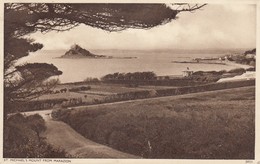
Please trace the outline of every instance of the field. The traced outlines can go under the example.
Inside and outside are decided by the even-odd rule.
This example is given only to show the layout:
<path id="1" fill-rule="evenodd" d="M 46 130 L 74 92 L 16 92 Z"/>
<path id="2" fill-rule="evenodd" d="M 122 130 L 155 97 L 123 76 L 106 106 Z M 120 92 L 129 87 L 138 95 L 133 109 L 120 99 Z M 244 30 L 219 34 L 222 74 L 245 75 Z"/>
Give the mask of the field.
<path id="1" fill-rule="evenodd" d="M 79 91 L 75 92 L 69 91 L 61 93 L 61 92 L 54 94 L 45 94 L 35 100 L 57 99 L 65 98 L 66 99 L 80 99 L 83 101 L 81 102 L 91 103 L 96 100 L 102 100 L 107 97 L 113 95 L 124 93 L 134 92 L 139 91 L 148 91 L 158 89 L 163 89 L 174 88 L 176 87 L 162 86 L 144 86 L 132 87 L 128 87 L 122 84 L 100 84 L 92 85 L 94 84 L 88 85 L 76 85 L 71 84 L 67 85 L 58 85 L 54 90 L 54 92 L 59 91 L 62 89 L 66 88 L 68 90 L 72 88 L 79 87 L 85 87 L 90 86 L 91 88 L 90 90 L 84 91 Z"/>
<path id="2" fill-rule="evenodd" d="M 141 100 L 124 103 L 116 103 L 108 105 L 98 105 L 71 110 L 62 110 L 59 114 L 59 118 L 68 124 L 78 132 L 87 138 L 96 142 L 107 145 L 118 150 L 146 158 L 186 159 L 254 159 L 255 129 L 255 87 L 244 87 L 240 88 L 176 96 L 172 97 L 156 98 L 148 100 Z"/>

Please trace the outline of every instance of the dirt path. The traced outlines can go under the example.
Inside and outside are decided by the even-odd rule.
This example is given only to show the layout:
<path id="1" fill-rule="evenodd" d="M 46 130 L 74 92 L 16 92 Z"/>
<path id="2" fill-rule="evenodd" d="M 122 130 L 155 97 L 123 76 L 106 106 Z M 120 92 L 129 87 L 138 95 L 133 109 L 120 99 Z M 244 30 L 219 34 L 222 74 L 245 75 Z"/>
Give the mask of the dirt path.
<path id="1" fill-rule="evenodd" d="M 59 121 L 56 121 L 52 120 L 51 115 L 50 117 L 51 110 L 47 110 L 43 111 L 27 112 L 23 114 L 29 115 L 38 113 L 39 114 L 45 119 L 47 129 L 43 135 L 46 137 L 48 143 L 54 146 L 54 147 L 63 149 L 68 153 L 75 157 L 84 158 L 122 158 L 140 158 L 140 157 L 125 153 L 116 150 L 104 145 L 99 144 L 85 138 L 74 130 L 68 125 L 63 122 Z"/>

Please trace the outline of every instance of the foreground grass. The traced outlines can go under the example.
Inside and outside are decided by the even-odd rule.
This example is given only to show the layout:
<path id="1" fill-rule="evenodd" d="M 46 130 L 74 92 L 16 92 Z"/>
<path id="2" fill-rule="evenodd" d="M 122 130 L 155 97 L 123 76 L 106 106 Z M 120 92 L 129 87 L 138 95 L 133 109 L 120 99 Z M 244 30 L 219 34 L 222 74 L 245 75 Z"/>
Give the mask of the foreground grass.
<path id="1" fill-rule="evenodd" d="M 60 113 L 60 119 L 67 123 L 77 131 L 87 138 L 102 144 L 107 145 L 119 150 L 147 158 L 163 158 L 186 159 L 253 159 L 254 155 L 255 133 L 254 129 L 255 107 L 255 87 L 241 88 L 203 93 L 170 97 L 119 104 L 104 106 L 87 107 L 84 109 L 78 110 L 64 111 Z"/>

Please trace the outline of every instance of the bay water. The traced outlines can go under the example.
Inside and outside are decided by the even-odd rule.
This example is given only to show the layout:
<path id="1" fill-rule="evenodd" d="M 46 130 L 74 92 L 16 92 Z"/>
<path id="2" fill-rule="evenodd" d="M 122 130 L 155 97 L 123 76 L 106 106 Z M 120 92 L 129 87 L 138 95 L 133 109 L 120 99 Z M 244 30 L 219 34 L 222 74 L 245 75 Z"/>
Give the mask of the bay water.
<path id="1" fill-rule="evenodd" d="M 57 68 L 63 72 L 63 74 L 59 76 L 61 83 L 73 82 L 82 81 L 89 77 L 96 78 L 100 78 L 107 74 L 118 72 L 122 73 L 135 72 L 151 71 L 155 73 L 159 76 L 168 75 L 181 75 L 183 71 L 187 70 L 187 66 L 191 71 L 211 71 L 230 70 L 236 68 L 235 66 L 229 65 L 210 64 L 190 63 L 174 63 L 171 61 L 189 61 L 195 58 L 199 58 L 220 57 L 226 54 L 221 53 L 209 52 L 208 53 L 192 52 L 161 51 L 151 50 L 151 51 L 117 50 L 92 50 L 91 52 L 98 55 L 102 55 L 111 56 L 115 58 L 107 59 L 101 58 L 97 59 L 93 58 L 84 58 L 70 59 L 58 58 L 66 53 L 66 50 L 41 50 L 31 54 L 27 57 L 22 58 L 17 62 L 18 64 L 27 63 L 47 63 L 54 64 Z M 133 57 L 131 58 L 123 58 L 125 57 Z"/>

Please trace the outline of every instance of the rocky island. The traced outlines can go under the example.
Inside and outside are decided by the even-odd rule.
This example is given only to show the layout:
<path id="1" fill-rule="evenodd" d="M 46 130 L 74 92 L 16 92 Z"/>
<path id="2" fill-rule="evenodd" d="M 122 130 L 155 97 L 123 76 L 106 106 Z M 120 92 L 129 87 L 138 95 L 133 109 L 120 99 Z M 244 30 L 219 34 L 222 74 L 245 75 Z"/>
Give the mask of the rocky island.
<path id="1" fill-rule="evenodd" d="M 113 58 L 110 56 L 100 55 L 96 55 L 85 49 L 76 44 L 72 46 L 71 47 L 65 54 L 60 57 L 62 58 Z"/>
<path id="2" fill-rule="evenodd" d="M 87 50 L 83 48 L 76 44 L 74 44 L 65 54 L 60 57 L 61 58 L 75 59 L 82 58 L 90 58 L 101 59 L 99 58 L 104 59 L 135 59 L 138 57 L 117 57 L 102 55 L 98 55 L 94 54 Z"/>

